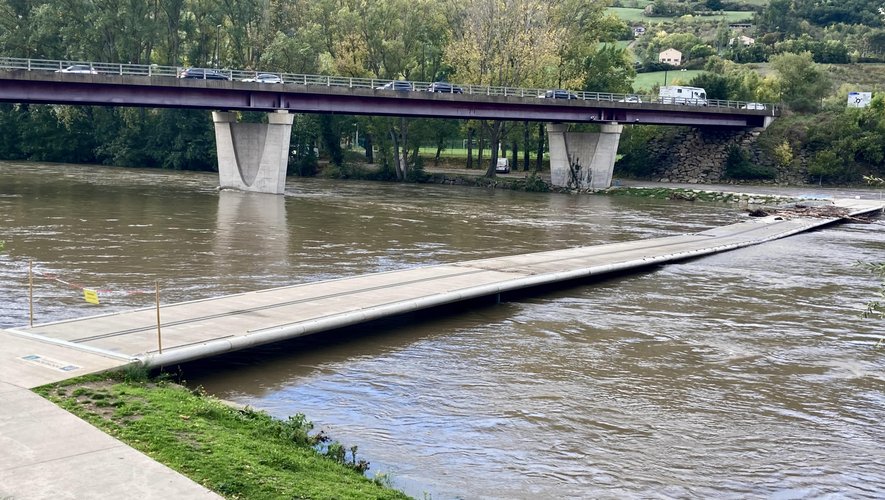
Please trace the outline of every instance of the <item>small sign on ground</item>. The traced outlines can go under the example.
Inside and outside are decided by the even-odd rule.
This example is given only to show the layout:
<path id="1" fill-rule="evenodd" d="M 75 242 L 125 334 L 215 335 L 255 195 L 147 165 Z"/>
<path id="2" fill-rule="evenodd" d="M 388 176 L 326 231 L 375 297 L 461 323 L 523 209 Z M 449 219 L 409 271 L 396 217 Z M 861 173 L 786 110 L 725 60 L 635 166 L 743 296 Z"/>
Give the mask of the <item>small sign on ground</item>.
<path id="1" fill-rule="evenodd" d="M 53 369 L 64 372 L 69 372 L 77 370 L 82 367 L 67 363 L 40 355 L 33 354 L 21 357 L 22 360 L 38 364 Z"/>

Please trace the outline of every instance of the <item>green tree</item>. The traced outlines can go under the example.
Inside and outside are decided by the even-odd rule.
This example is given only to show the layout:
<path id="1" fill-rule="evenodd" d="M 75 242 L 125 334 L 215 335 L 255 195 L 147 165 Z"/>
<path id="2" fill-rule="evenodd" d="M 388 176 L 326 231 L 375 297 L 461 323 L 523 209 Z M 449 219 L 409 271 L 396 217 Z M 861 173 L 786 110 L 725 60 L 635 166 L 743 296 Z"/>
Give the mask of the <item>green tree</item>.
<path id="1" fill-rule="evenodd" d="M 729 100 L 731 94 L 729 82 L 729 78 L 724 75 L 712 73 L 700 73 L 689 81 L 690 86 L 700 87 L 706 90 L 707 98 L 712 99 Z"/>
<path id="2" fill-rule="evenodd" d="M 262 53 L 259 66 L 264 70 L 309 74 L 318 73 L 320 69 L 320 40 L 315 33 L 305 34 L 298 36 L 291 36 L 282 32 L 278 32 L 269 46 Z"/>
<path id="3" fill-rule="evenodd" d="M 628 93 L 632 91 L 632 82 L 636 75 L 632 60 L 626 49 L 621 49 L 612 44 L 601 44 L 598 48 L 590 52 L 585 59 L 584 63 L 586 75 L 582 86 L 584 90 L 595 92 Z"/>
<path id="4" fill-rule="evenodd" d="M 0 128 L 4 133 L 0 134 L 0 158 L 13 160 L 17 159 L 21 159 L 25 157 L 22 148 L 21 130 L 23 129 L 23 117 L 25 116 L 22 109 L 25 105 L 15 104 L 0 104 Z"/>
<path id="5" fill-rule="evenodd" d="M 469 3 L 453 34 L 452 43 L 447 47 L 446 58 L 461 80 L 472 84 L 514 87 L 551 82 L 561 77 L 562 55 L 559 50 L 569 29 L 552 23 L 548 4 L 539 0 L 515 0 L 511 2 L 500 2 L 496 0 L 477 0 Z M 486 167 L 486 176 L 493 177 L 501 139 L 506 133 L 505 121 L 495 120 L 490 123 L 483 121 L 482 126 L 491 143 L 491 160 Z"/>
<path id="6" fill-rule="evenodd" d="M 818 108 L 821 100 L 830 90 L 831 84 L 825 72 L 814 62 L 810 52 L 803 52 L 798 54 L 788 53 L 772 56 L 770 60 L 771 65 L 778 75 L 778 88 L 781 100 L 791 108 L 797 111 L 811 111 Z"/>

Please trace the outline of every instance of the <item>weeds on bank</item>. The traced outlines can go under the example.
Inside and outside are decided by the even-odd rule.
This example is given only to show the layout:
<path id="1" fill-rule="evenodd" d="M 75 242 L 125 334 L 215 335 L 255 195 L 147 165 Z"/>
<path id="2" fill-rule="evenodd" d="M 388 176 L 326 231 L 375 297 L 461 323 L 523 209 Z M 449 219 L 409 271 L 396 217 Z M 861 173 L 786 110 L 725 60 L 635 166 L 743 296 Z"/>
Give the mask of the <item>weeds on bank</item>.
<path id="1" fill-rule="evenodd" d="M 600 192 L 604 194 L 638 197 L 687 201 L 696 201 L 730 203 L 737 203 L 746 202 L 751 199 L 760 204 L 782 203 L 796 201 L 795 198 L 776 196 L 749 195 L 741 193 L 721 192 L 676 188 L 616 187 Z"/>
<path id="2" fill-rule="evenodd" d="M 133 368 L 124 372 L 85 377 L 38 388 L 37 392 L 111 435 L 227 498 L 356 498 L 400 499 L 409 497 L 389 487 L 389 480 L 385 475 L 374 481 L 363 475 L 369 464 L 357 457 L 357 446 L 346 448 L 321 433 L 312 434 L 313 426 L 301 413 L 280 421 L 259 410 L 232 408 L 221 401 L 173 383 L 165 378 L 148 378 L 142 370 Z"/>

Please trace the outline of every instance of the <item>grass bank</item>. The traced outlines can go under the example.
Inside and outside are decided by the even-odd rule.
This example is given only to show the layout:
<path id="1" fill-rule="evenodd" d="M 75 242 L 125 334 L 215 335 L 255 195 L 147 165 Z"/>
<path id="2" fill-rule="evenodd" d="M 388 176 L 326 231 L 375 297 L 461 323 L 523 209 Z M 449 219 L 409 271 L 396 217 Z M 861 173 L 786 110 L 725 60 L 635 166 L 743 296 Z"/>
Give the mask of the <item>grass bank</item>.
<path id="1" fill-rule="evenodd" d="M 610 7 L 606 9 L 609 14 L 619 18 L 629 23 L 659 24 L 666 22 L 674 22 L 677 20 L 684 20 L 690 22 L 717 21 L 738 22 L 752 20 L 753 12 L 743 11 L 722 11 L 716 14 L 707 16 L 694 15 L 663 17 L 651 16 L 645 16 L 643 8 Z"/>
<path id="2" fill-rule="evenodd" d="M 410 497 L 389 487 L 385 478 L 369 479 L 363 473 L 368 464 L 359 458 L 356 447 L 347 448 L 311 431 L 312 425 L 299 414 L 286 421 L 275 419 L 263 412 L 233 408 L 216 399 L 160 378 L 152 380 L 120 373 L 84 377 L 38 388 L 36 392 L 123 442 L 227 498 L 236 499 L 310 498 L 315 499 L 405 499 Z"/>

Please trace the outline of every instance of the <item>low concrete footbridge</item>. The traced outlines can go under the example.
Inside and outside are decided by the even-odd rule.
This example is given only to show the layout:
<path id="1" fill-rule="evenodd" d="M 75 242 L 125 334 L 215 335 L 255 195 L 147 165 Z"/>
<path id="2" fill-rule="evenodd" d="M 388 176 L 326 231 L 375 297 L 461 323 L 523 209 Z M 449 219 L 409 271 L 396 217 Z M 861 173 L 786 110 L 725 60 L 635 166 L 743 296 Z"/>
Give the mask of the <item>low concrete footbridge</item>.
<path id="1" fill-rule="evenodd" d="M 251 191 L 282 194 L 284 188 L 293 113 L 319 113 L 548 122 L 552 181 L 554 185 L 597 189 L 609 187 L 622 124 L 641 124 L 707 127 L 753 128 L 766 126 L 781 113 L 777 105 L 706 99 L 704 105 L 691 105 L 690 101 L 664 102 L 658 99 L 641 102 L 632 95 L 580 91 L 551 93 L 546 89 L 451 84 L 442 93 L 430 82 L 406 82 L 395 90 L 384 88 L 391 80 L 281 73 L 272 73 L 274 84 L 255 81 L 256 71 L 230 70 L 203 70 L 200 78 L 181 78 L 183 67 L 28 59 L 0 57 L 0 102 L 51 104 L 213 109 L 221 186 Z M 238 111 L 267 111 L 267 123 L 237 123 Z M 599 123 L 599 132 L 568 132 L 569 123 Z"/>
<path id="2" fill-rule="evenodd" d="M 10 370 L 44 370 L 39 364 L 29 364 L 28 356 L 39 355 L 49 346 L 66 351 L 60 365 L 69 367 L 70 376 L 81 370 L 80 355 L 95 356 L 121 365 L 137 361 L 153 367 L 176 364 L 404 314 L 490 297 L 500 300 L 510 293 L 577 282 L 611 274 L 649 267 L 754 245 L 800 233 L 854 216 L 883 210 L 885 202 L 879 200 L 845 199 L 834 202 L 843 212 L 816 217 L 767 216 L 697 233 L 460 262 L 302 284 L 174 304 L 11 329 L 0 336 L 0 340 L 13 338 L 26 343 L 22 350 L 0 348 L 0 380 Z"/>

